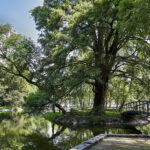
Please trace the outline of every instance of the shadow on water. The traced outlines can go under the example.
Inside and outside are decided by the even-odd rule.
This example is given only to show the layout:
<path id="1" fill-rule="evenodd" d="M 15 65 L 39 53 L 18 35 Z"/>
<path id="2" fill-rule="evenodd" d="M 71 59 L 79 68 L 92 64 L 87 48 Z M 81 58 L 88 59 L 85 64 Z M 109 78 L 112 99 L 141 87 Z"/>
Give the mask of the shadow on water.
<path id="1" fill-rule="evenodd" d="M 99 134 L 105 133 L 109 133 L 130 134 L 140 134 L 141 132 L 137 130 L 132 128 L 128 129 L 114 128 L 103 127 L 85 128 L 74 129 L 62 127 L 52 123 L 44 119 L 37 116 L 31 116 L 29 117 L 28 115 L 20 116 L 15 115 L 11 114 L 4 115 L 0 114 L 0 150 L 53 150 L 67 150 L 72 147 L 79 144 L 84 141 L 89 139 Z"/>

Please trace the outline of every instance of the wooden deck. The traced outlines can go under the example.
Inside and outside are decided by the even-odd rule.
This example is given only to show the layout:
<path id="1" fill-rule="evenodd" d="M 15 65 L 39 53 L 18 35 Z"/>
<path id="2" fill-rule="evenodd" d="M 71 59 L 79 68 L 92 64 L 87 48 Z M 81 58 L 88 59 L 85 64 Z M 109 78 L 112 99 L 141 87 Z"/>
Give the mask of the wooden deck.
<path id="1" fill-rule="evenodd" d="M 132 134 L 101 134 L 97 136 L 74 147 L 69 150 L 150 150 L 150 135 Z"/>
<path id="2" fill-rule="evenodd" d="M 100 142 L 88 149 L 89 150 L 150 150 L 150 139 L 144 138 L 133 138 L 117 137 L 109 137 Z"/>

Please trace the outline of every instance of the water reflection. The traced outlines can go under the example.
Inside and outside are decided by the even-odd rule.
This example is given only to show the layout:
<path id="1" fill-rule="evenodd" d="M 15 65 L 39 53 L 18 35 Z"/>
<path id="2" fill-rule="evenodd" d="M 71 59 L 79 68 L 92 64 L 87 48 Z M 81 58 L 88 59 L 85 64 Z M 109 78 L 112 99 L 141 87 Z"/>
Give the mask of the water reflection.
<path id="1" fill-rule="evenodd" d="M 145 126 L 141 126 L 137 127 L 137 130 L 139 130 L 143 133 L 141 134 L 146 134 L 150 135 L 150 124 L 149 124 Z"/>
<path id="2" fill-rule="evenodd" d="M 3 150 L 67 150 L 72 147 L 76 145 L 101 133 L 118 133 L 122 134 L 124 133 L 129 134 L 133 133 L 135 134 L 139 133 L 137 130 L 133 129 L 122 129 L 98 127 L 93 128 L 81 129 L 73 129 L 67 128 L 53 124 L 43 118 L 37 117 L 39 116 L 30 117 L 26 115 L 22 116 L 11 115 L 3 116 L 1 114 L 0 121 L 0 149 Z"/>

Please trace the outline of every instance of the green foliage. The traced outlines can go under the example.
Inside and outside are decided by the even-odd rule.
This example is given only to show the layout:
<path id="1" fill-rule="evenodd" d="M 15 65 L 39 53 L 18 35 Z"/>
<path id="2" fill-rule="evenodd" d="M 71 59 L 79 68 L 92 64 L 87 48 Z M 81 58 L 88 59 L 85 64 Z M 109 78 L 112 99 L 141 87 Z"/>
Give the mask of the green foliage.
<path id="1" fill-rule="evenodd" d="M 145 72 L 149 72 L 150 55 L 149 46 L 150 17 L 149 8 L 150 4 L 149 0 L 140 0 L 136 1 L 126 0 L 108 0 L 96 0 L 92 1 L 88 0 L 82 0 L 72 1 L 74 0 L 48 1 L 45 0 L 43 6 L 37 7 L 31 11 L 31 13 L 35 21 L 37 29 L 41 32 L 39 39 L 42 48 L 37 47 L 32 41 L 12 32 L 9 26 L 0 26 L 3 31 L 0 35 L 0 41 L 2 45 L 0 48 L 0 58 L 4 61 L 0 61 L 0 68 L 16 76 L 20 76 L 30 83 L 36 85 L 39 89 L 48 93 L 49 99 L 54 104 L 65 101 L 75 99 L 83 103 L 87 97 L 87 93 L 91 93 L 90 97 L 96 102 L 94 106 L 96 113 L 100 113 L 104 111 L 104 107 L 106 96 L 111 94 L 106 94 L 110 83 L 120 89 L 118 95 L 113 86 L 109 91 L 116 95 L 116 99 L 123 104 L 124 102 L 129 100 L 130 98 L 128 94 L 130 90 L 130 86 L 127 82 L 132 79 L 134 86 L 141 84 L 141 80 L 145 84 L 150 82 L 150 76 Z M 31 98 L 34 101 L 35 105 L 42 105 L 46 99 L 40 99 L 37 103 Z M 121 79 L 121 84 L 117 81 Z M 147 74 L 142 74 L 142 71 Z M 115 77 L 118 79 L 113 79 Z"/>
<path id="2" fill-rule="evenodd" d="M 148 100 L 150 97 L 149 88 L 150 90 L 149 84 L 148 84 L 150 79 L 149 72 L 149 70 L 142 69 L 141 67 L 135 68 L 137 67 L 133 67 L 129 68 L 131 69 L 127 68 L 127 72 L 131 72 L 132 76 L 126 79 L 123 77 L 119 78 L 121 79 L 115 78 L 113 78 L 110 83 L 109 85 L 109 89 L 107 95 L 107 103 L 109 107 L 109 104 L 114 103 L 112 104 L 117 104 L 118 107 L 122 106 L 126 103 L 133 101 L 137 101 Z M 134 79 L 133 74 L 135 74 L 136 72 L 136 76 L 140 78 L 138 80 Z"/>
<path id="3" fill-rule="evenodd" d="M 0 104 L 2 106 L 8 105 L 15 106 L 19 106 L 23 105 L 24 101 L 24 96 L 30 95 L 28 94 L 34 92 L 34 90 L 35 90 L 33 86 L 29 85 L 30 84 L 25 81 L 25 80 L 20 77 L 18 77 L 14 75 L 10 74 L 5 71 L 1 70 L 0 73 Z"/>
<path id="4" fill-rule="evenodd" d="M 32 16 L 34 17 L 38 30 L 44 31 L 40 36 L 39 40 L 44 48 L 44 52 L 49 59 L 49 63 L 54 64 L 49 69 L 52 74 L 49 74 L 49 78 L 54 85 L 62 85 L 57 92 L 63 93 L 67 93 L 69 90 L 72 91 L 71 96 L 76 93 L 76 97 L 80 97 L 83 99 L 85 92 L 78 88 L 86 84 L 90 85 L 92 94 L 92 87 L 96 81 L 97 83 L 105 82 L 103 78 L 108 78 L 110 81 L 114 76 L 114 72 L 116 76 L 121 69 L 121 71 L 129 67 L 138 67 L 132 64 L 137 64 L 140 66 L 144 67 L 148 66 L 149 58 L 147 57 L 149 52 L 143 50 L 142 46 L 144 45 L 148 48 L 147 42 L 149 25 L 149 15 L 148 11 L 149 1 L 145 0 L 144 3 L 142 0 L 138 1 L 114 0 L 107 1 L 101 0 L 97 0 L 91 1 L 87 0 L 71 1 L 65 0 L 56 2 L 45 1 L 43 6 L 35 8 L 32 12 Z M 128 101 L 129 97 L 127 92 L 129 87 L 127 85 L 125 93 L 120 85 L 120 98 L 115 98 L 121 101 L 121 96 Z M 134 77 L 135 81 L 137 78 L 137 74 L 129 74 L 122 72 L 121 76 L 127 78 Z M 139 56 L 140 53 L 147 53 L 146 59 L 141 59 Z M 147 65 L 143 66 L 143 61 Z M 113 93 L 116 91 L 113 88 Z M 55 75 L 55 82 L 53 80 Z M 140 15 L 142 10 L 142 16 Z"/>
<path id="5" fill-rule="evenodd" d="M 91 106 L 93 102 L 93 96 L 92 87 L 87 84 L 84 84 L 76 88 L 74 88 L 74 89 L 69 96 L 68 100 L 69 99 L 70 102 L 72 100 L 74 105 L 78 106 L 81 110 L 87 111 L 92 108 L 91 107 Z"/>
<path id="6" fill-rule="evenodd" d="M 24 37 L 11 31 L 11 28 L 8 28 L 10 29 L 6 31 L 5 30 L 5 26 L 0 26 L 2 27 L 0 28 L 6 32 L 3 32 L 0 36 L 1 36 L 0 40 L 1 44 L 0 51 L 0 56 L 1 60 L 0 67 L 1 70 L 6 72 L 12 75 L 17 76 L 22 78 L 28 82 L 30 81 L 31 84 L 33 84 L 32 81 L 29 80 L 33 78 L 33 76 L 34 72 L 39 64 L 38 59 L 40 59 L 39 54 L 39 48 L 35 46 L 31 39 L 27 39 Z"/>
<path id="7" fill-rule="evenodd" d="M 34 136 L 35 137 L 37 138 L 40 137 L 46 137 L 47 135 L 49 124 L 50 123 L 43 118 L 39 118 L 38 116 L 30 117 L 26 115 L 22 116 L 19 116 L 11 115 L 11 119 L 7 117 L 6 116 L 0 124 L 1 126 L 0 130 L 1 134 L 0 138 L 1 146 L 1 150 L 14 150 L 31 149 L 25 147 L 28 146 L 28 143 L 31 142 L 32 138 L 35 140 Z M 42 130 L 42 135 L 41 133 Z M 2 115 L 1 116 L 2 118 Z"/>
<path id="8" fill-rule="evenodd" d="M 24 96 L 28 96 L 28 95 L 36 90 L 34 86 L 29 83 L 26 78 L 23 78 L 24 75 L 29 75 L 29 71 L 28 69 L 33 67 L 33 63 L 32 66 L 28 64 L 30 60 L 33 55 L 33 50 L 31 53 L 31 48 L 32 50 L 33 46 L 32 42 L 13 32 L 10 27 L 9 25 L 1 25 L 0 28 L 0 41 L 1 45 L 0 50 L 0 62 L 1 60 L 0 67 L 0 90 L 1 88 L 0 97 L 0 105 L 5 106 L 3 105 L 19 106 L 23 105 L 24 101 Z M 20 74 L 23 73 L 22 75 Z"/>
<path id="9" fill-rule="evenodd" d="M 20 93 L 17 91 L 13 90 L 9 92 L 5 92 L 7 91 L 2 87 L 0 87 L 1 90 L 0 95 L 0 102 L 1 106 L 9 105 L 14 106 L 18 105 L 22 105 L 24 101 L 22 96 L 21 93 Z"/>
<path id="10" fill-rule="evenodd" d="M 35 107 L 36 108 L 37 106 L 37 108 L 42 106 L 41 105 L 47 100 L 47 102 L 49 97 L 47 93 L 39 91 L 38 91 L 35 93 L 30 94 L 28 97 L 25 97 L 25 106 L 28 107 L 32 107 L 30 108 Z"/>
<path id="11" fill-rule="evenodd" d="M 109 89 L 107 94 L 107 98 L 108 102 L 107 100 L 108 104 L 110 102 L 114 103 L 118 105 L 120 105 L 124 103 L 126 103 L 130 101 L 130 82 L 129 82 L 125 79 L 123 78 L 122 80 L 117 78 L 115 78 L 110 82 Z"/>
<path id="12" fill-rule="evenodd" d="M 9 32 L 10 32 L 10 28 L 11 28 L 9 24 L 4 25 L 0 26 L 0 39 L 4 38 L 3 37 L 3 35 L 4 35 Z"/>

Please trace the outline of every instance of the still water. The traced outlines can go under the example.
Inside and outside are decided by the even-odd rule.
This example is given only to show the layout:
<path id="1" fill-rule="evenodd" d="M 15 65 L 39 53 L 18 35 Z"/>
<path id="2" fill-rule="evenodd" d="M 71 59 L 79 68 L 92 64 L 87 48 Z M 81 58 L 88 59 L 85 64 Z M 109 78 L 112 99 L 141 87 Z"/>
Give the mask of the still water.
<path id="1" fill-rule="evenodd" d="M 22 116 L 18 116 L 10 114 L 8 115 L 0 114 L 0 150 L 67 150 L 72 147 L 81 143 L 82 142 L 95 136 L 102 133 L 108 133 L 129 134 L 138 134 L 142 133 L 138 130 L 136 129 L 132 129 L 110 128 L 102 127 L 86 128 L 78 128 L 80 129 L 67 128 L 54 124 L 49 121 L 37 116 L 31 117 L 30 115 L 30 117 L 26 115 Z"/>

